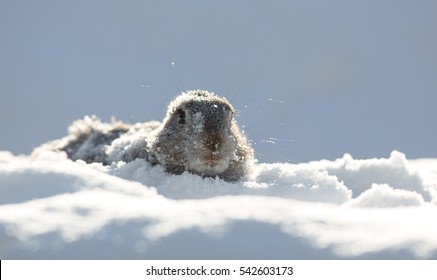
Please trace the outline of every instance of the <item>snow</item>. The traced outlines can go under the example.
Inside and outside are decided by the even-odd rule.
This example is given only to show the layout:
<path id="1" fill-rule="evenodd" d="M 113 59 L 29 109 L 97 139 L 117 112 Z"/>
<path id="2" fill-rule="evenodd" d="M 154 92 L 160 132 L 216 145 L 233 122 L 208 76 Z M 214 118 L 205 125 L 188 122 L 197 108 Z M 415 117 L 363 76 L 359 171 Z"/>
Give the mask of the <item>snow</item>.
<path id="1" fill-rule="evenodd" d="M 181 175 L 166 174 L 162 166 L 151 166 L 146 160 L 138 159 L 127 163 L 119 161 L 107 166 L 68 159 L 64 153 L 56 153 L 42 148 L 31 155 L 14 155 L 7 151 L 0 152 L 0 259 L 49 259 L 53 258 L 74 259 L 252 259 L 344 259 L 348 258 L 395 259 L 437 258 L 437 159 L 407 159 L 403 153 L 395 151 L 387 158 L 357 160 L 348 154 L 334 161 L 322 160 L 300 164 L 280 163 L 270 164 L 256 163 L 253 174 L 235 183 L 185 173 Z"/>

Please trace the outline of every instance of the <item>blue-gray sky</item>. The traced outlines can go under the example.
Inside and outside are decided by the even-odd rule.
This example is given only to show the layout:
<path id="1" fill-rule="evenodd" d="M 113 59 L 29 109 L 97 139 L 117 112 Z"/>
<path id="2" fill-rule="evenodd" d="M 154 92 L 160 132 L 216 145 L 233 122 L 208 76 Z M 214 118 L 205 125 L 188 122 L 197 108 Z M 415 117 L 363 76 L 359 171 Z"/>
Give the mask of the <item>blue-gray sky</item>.
<path id="1" fill-rule="evenodd" d="M 325 158 L 333 159 L 349 152 L 356 158 L 385 157 L 394 149 L 402 151 L 410 158 L 437 157 L 437 109 L 437 1 L 228 1 L 112 1 L 0 0 L 0 150 L 8 150 L 14 153 L 27 153 L 43 142 L 64 136 L 70 122 L 92 113 L 108 121 L 112 115 L 127 122 L 139 122 L 163 119 L 167 103 L 182 90 L 202 88 L 228 97 L 240 111 L 239 121 L 254 144 L 260 162 L 292 161 L 300 162 Z M 276 144 L 268 143 L 270 138 L 277 138 Z"/>

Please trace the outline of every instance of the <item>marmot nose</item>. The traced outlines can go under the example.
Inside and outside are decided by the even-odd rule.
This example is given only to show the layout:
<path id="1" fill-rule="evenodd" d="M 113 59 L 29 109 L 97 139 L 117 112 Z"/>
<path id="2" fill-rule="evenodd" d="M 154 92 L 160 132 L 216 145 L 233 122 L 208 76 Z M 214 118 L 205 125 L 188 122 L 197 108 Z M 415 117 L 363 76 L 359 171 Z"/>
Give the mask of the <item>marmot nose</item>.
<path id="1" fill-rule="evenodd" d="M 206 143 L 205 143 L 207 148 L 214 154 L 215 151 L 219 150 L 219 149 L 221 145 L 222 141 L 221 137 L 216 134 L 214 134 L 207 137 L 206 138 Z"/>

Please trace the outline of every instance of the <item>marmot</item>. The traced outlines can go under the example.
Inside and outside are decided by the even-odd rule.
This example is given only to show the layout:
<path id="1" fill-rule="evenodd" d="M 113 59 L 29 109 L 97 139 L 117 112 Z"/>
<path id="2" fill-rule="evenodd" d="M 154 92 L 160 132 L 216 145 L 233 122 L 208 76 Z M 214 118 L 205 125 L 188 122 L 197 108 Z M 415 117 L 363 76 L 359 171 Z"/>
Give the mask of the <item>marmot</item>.
<path id="1" fill-rule="evenodd" d="M 218 177 L 228 181 L 236 181 L 250 172 L 253 159 L 253 151 L 239 127 L 235 119 L 235 110 L 227 100 L 207 91 L 201 90 L 191 90 L 183 93 L 175 98 L 169 105 L 165 119 L 162 123 L 156 122 L 139 123 L 131 125 L 120 122 L 102 123 L 95 117 L 86 117 L 82 120 L 74 122 L 69 129 L 70 135 L 59 140 L 54 141 L 43 146 L 54 150 L 63 151 L 73 160 L 83 160 L 88 163 L 97 162 L 108 164 L 119 161 L 129 162 L 138 158 L 143 158 L 154 164 L 162 164 L 168 173 L 179 174 L 185 171 L 207 177 Z"/>

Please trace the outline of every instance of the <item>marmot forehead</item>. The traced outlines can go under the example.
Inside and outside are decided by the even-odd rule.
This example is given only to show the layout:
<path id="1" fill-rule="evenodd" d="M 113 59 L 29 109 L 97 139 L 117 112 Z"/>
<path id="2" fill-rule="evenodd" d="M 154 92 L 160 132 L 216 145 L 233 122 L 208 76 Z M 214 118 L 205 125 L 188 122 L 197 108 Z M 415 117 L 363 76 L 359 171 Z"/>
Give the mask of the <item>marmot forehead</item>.
<path id="1" fill-rule="evenodd" d="M 177 97 L 170 103 L 168 113 L 170 114 L 174 112 L 178 109 L 183 107 L 186 108 L 191 108 L 196 109 L 201 111 L 206 110 L 212 106 L 219 106 L 226 109 L 230 111 L 234 111 L 232 105 L 224 98 L 215 95 L 214 93 L 203 90 L 191 90 L 181 94 Z"/>

